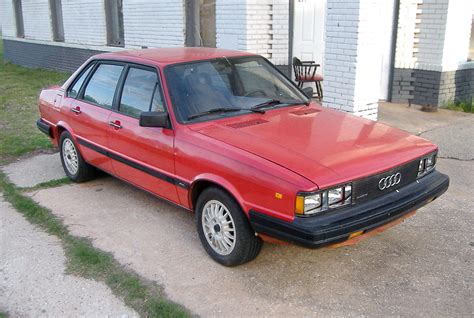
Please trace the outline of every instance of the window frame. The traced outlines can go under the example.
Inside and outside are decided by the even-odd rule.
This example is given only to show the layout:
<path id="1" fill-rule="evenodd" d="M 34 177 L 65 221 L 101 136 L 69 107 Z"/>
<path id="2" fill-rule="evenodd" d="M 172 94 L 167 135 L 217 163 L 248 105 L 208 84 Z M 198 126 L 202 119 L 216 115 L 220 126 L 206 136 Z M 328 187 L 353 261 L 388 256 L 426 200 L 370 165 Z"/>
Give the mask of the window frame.
<path id="1" fill-rule="evenodd" d="M 95 64 L 90 72 L 87 76 L 76 98 L 75 99 L 101 108 L 109 110 L 113 110 L 116 102 L 117 94 L 117 90 L 123 78 L 124 72 L 126 68 L 126 63 L 124 62 L 112 60 L 95 60 Z M 112 104 L 110 108 L 84 99 L 84 93 L 86 88 L 89 84 L 90 80 L 97 70 L 100 65 L 115 65 L 124 66 L 117 82 L 117 85 L 114 92 L 114 96 L 112 100 Z"/>
<path id="2" fill-rule="evenodd" d="M 115 111 L 116 112 L 125 116 L 137 119 L 139 118 L 124 112 L 120 111 L 120 105 L 123 93 L 124 86 L 129 72 L 130 68 L 134 68 L 154 72 L 157 76 L 157 84 L 155 87 L 149 106 L 148 112 L 150 112 L 154 96 L 158 91 L 162 98 L 164 113 L 169 114 L 166 103 L 166 99 L 164 93 L 162 85 L 163 83 L 160 76 L 160 73 L 156 67 L 139 64 L 133 63 L 127 63 L 125 73 L 122 80 L 117 88 L 117 101 Z"/>
<path id="3" fill-rule="evenodd" d="M 266 58 L 260 55 L 256 54 L 250 54 L 246 55 L 241 55 L 229 57 L 222 57 L 203 59 L 175 63 L 166 65 L 163 69 L 164 78 L 167 80 L 167 73 L 168 69 L 175 66 L 184 65 L 190 65 L 203 62 L 209 62 L 218 61 L 223 59 L 242 60 L 253 58 L 257 57 L 262 59 L 269 67 L 273 69 L 289 82 L 287 83 L 294 88 L 304 96 L 306 96 L 303 90 L 299 87 L 284 73 Z M 189 125 L 198 124 L 204 122 L 208 122 L 245 115 L 246 114 L 233 114 L 229 113 L 224 116 L 219 118 L 209 119 L 204 118 L 191 121 L 182 120 L 177 114 L 176 109 L 176 104 L 175 99 L 172 93 L 168 87 L 168 92 L 172 108 L 174 112 L 175 119 L 179 124 L 184 125 Z M 289 106 L 282 106 L 274 109 L 290 107 L 294 107 L 294 104 Z M 236 85 L 239 86 L 244 84 L 236 82 Z M 239 76 L 238 81 L 241 81 L 240 76 Z M 242 89 L 243 87 L 238 88 Z M 270 109 L 269 111 L 274 110 Z"/>
<path id="4" fill-rule="evenodd" d="M 122 115 L 132 118 L 137 119 L 137 118 L 121 112 L 119 110 L 119 104 L 123 87 L 129 67 L 141 68 L 154 71 L 157 75 L 158 83 L 157 87 L 163 99 L 163 104 L 164 112 L 170 116 L 169 107 L 163 84 L 163 80 L 160 69 L 158 66 L 150 64 L 138 63 L 118 60 L 102 59 L 94 59 L 89 62 L 66 88 L 66 96 L 85 103 L 98 107 L 103 108 Z M 115 90 L 112 108 L 107 108 L 85 100 L 83 98 L 84 91 L 90 80 L 100 64 L 110 64 L 123 65 L 124 68 L 117 84 L 116 90 Z M 75 84 L 81 76 L 87 70 L 90 65 L 92 68 L 90 72 L 85 79 L 76 97 L 70 97 L 69 94 L 70 90 Z M 118 96 L 119 90 L 120 92 L 120 96 Z"/>
<path id="5" fill-rule="evenodd" d="M 91 73 L 94 72 L 95 65 L 94 65 L 96 61 L 94 60 L 89 63 L 83 67 L 79 73 L 77 74 L 73 80 L 68 86 L 65 91 L 66 92 L 65 96 L 71 98 L 79 100 L 78 99 L 78 97 L 82 89 Z M 71 97 L 70 94 L 71 91 L 74 86 L 79 80 L 82 76 L 90 67 L 90 72 L 86 77 L 79 90 L 76 96 L 77 97 Z"/>

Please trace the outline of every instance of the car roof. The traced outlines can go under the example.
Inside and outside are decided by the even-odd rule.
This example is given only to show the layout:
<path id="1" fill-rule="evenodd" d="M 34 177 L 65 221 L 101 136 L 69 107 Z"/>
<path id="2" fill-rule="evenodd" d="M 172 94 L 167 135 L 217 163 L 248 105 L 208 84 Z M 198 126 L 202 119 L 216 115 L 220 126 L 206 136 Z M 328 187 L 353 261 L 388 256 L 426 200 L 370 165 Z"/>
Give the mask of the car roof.
<path id="1" fill-rule="evenodd" d="M 93 59 L 109 59 L 142 63 L 145 62 L 148 64 L 155 64 L 159 66 L 203 60 L 228 57 L 247 56 L 256 55 L 251 53 L 234 50 L 219 49 L 215 48 L 191 47 L 186 47 L 184 48 L 167 48 L 145 49 L 120 51 L 95 55 Z"/>

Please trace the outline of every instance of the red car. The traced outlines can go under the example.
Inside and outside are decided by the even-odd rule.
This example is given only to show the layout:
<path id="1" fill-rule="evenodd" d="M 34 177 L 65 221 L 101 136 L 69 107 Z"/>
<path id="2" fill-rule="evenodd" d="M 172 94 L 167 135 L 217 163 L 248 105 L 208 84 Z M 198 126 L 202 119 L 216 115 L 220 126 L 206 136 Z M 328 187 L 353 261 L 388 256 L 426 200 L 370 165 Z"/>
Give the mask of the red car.
<path id="1" fill-rule="evenodd" d="M 41 117 L 37 122 L 39 129 L 47 134 L 58 147 L 65 172 L 72 181 L 81 182 L 91 179 L 97 168 L 195 213 L 197 230 L 205 250 L 215 261 L 228 266 L 239 265 L 255 258 L 261 249 L 262 239 L 284 241 L 308 247 L 318 247 L 344 242 L 397 221 L 441 195 L 448 188 L 449 178 L 435 170 L 437 147 L 428 141 L 394 128 L 342 112 L 321 107 L 308 98 L 311 90 L 302 91 L 263 57 L 243 52 L 203 48 L 175 48 L 171 49 L 152 49 L 101 54 L 91 58 L 61 86 L 42 90 L 39 103 Z"/>

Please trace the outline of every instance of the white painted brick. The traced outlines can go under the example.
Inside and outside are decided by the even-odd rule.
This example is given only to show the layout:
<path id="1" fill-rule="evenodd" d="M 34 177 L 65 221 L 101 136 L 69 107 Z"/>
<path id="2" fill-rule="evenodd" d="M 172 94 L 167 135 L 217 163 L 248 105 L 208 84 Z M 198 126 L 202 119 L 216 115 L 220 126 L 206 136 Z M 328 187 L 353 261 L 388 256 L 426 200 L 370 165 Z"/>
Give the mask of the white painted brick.
<path id="1" fill-rule="evenodd" d="M 13 37 L 16 36 L 16 32 L 15 19 L 12 1 L 8 0 L 0 0 L 0 19 L 2 30 L 2 34 L 5 36 L 9 36 Z"/>
<path id="2" fill-rule="evenodd" d="M 63 20 L 64 24 L 65 42 L 70 43 L 79 44 L 86 48 L 92 49 L 96 46 L 102 46 L 107 44 L 106 35 L 105 12 L 103 1 L 91 0 L 84 0 L 80 1 L 74 0 L 62 0 Z"/>
<path id="3" fill-rule="evenodd" d="M 47 0 L 22 0 L 22 7 L 24 26 L 25 38 L 29 39 L 42 40 L 52 40 L 52 28 L 51 23 L 49 1 Z"/>
<path id="4" fill-rule="evenodd" d="M 185 27 L 185 20 L 184 5 L 182 0 L 178 0 L 158 1 L 154 2 L 145 0 L 123 0 L 124 30 L 125 46 L 132 48 L 139 48 L 143 46 L 152 47 L 161 47 L 184 46 L 185 36 L 184 37 Z"/>

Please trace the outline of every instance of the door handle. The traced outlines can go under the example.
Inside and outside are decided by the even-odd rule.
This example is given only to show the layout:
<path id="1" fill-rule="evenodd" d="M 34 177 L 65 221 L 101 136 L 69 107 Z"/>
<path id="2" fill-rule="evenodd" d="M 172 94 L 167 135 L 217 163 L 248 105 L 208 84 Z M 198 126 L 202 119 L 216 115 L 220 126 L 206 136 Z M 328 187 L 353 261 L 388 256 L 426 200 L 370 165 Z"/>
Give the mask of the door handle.
<path id="1" fill-rule="evenodd" d="M 76 114 L 80 114 L 81 112 L 80 107 L 78 106 L 76 106 L 72 108 L 71 107 L 71 111 L 75 113 Z"/>
<path id="2" fill-rule="evenodd" d="M 116 120 L 114 121 L 109 121 L 109 125 L 115 128 L 116 129 L 121 129 L 122 127 L 120 121 Z"/>

